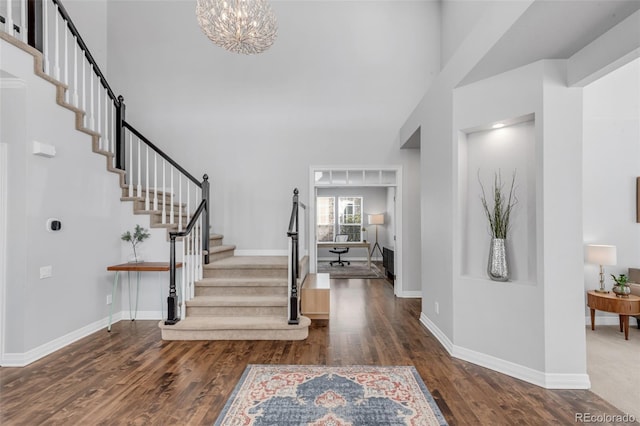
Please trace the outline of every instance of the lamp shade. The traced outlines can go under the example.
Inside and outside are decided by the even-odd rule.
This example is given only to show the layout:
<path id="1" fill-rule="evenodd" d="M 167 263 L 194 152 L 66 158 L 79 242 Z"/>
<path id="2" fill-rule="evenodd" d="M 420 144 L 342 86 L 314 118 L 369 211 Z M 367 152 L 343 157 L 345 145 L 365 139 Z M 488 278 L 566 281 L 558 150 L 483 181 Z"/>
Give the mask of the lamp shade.
<path id="1" fill-rule="evenodd" d="M 383 225 L 384 223 L 384 214 L 369 214 L 368 217 L 368 221 L 370 225 Z"/>
<path id="2" fill-rule="evenodd" d="M 586 259 L 588 263 L 602 265 L 616 265 L 617 261 L 617 253 L 616 246 L 608 245 L 586 245 Z"/>

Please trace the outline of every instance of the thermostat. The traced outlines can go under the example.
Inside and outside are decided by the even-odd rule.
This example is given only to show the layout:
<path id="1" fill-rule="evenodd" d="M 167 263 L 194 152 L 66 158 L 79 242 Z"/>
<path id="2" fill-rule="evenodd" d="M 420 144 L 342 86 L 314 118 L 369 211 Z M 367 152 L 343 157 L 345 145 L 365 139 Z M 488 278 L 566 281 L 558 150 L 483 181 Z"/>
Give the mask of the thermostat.
<path id="1" fill-rule="evenodd" d="M 48 219 L 47 220 L 46 227 L 49 232 L 52 232 L 61 230 L 62 226 L 60 219 L 50 218 Z"/>

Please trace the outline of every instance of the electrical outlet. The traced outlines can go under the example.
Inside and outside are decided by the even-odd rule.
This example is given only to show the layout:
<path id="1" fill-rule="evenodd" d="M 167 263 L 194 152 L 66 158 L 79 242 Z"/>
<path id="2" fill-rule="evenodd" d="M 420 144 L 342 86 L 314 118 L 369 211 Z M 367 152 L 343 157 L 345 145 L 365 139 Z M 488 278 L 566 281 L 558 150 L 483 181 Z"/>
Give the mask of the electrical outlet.
<path id="1" fill-rule="evenodd" d="M 112 302 L 112 294 L 111 296 L 110 294 L 106 296 L 106 305 L 110 305 Z"/>
<path id="2" fill-rule="evenodd" d="M 40 267 L 40 279 L 42 279 L 52 277 L 52 267 L 53 266 L 50 265 L 46 266 Z"/>
<path id="3" fill-rule="evenodd" d="M 435 313 L 438 314 L 439 314 L 439 303 L 437 302 L 435 302 Z"/>

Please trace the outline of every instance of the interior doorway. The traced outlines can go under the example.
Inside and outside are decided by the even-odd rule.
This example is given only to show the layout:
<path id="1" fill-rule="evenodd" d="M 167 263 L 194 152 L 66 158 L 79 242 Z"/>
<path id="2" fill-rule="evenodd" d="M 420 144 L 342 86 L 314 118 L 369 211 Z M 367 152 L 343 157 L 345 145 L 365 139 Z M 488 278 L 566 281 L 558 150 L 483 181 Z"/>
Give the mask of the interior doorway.
<path id="1" fill-rule="evenodd" d="M 340 201 L 341 197 L 345 199 L 356 198 L 355 193 L 368 194 L 377 200 L 368 204 L 364 196 L 359 212 L 360 231 L 355 234 L 358 240 L 368 240 L 373 250 L 377 231 L 380 248 L 371 253 L 372 260 L 382 260 L 383 244 L 387 249 L 388 256 L 393 260 L 394 295 L 403 297 L 402 244 L 402 166 L 373 166 L 363 167 L 327 166 L 310 166 L 310 176 L 308 223 L 310 269 L 311 273 L 316 273 L 319 257 L 318 240 L 327 239 L 330 232 L 332 239 L 341 228 L 346 228 L 336 216 L 333 229 L 323 230 L 323 236 L 319 237 L 316 211 L 319 197 L 332 197 L 336 206 Z M 381 225 L 369 225 L 370 215 L 376 215 L 375 222 L 383 221 Z M 381 195 L 374 195 L 378 191 Z M 366 230 L 362 231 L 363 226 Z"/>

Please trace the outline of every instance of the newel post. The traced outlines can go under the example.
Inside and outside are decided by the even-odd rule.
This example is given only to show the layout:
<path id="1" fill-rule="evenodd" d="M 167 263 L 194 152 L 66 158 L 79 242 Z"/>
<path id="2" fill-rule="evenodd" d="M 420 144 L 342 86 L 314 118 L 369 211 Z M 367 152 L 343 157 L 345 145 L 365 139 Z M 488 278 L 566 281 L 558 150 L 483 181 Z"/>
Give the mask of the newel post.
<path id="1" fill-rule="evenodd" d="M 125 170 L 126 161 L 125 154 L 125 131 L 124 124 L 126 112 L 126 107 L 124 103 L 124 99 L 122 95 L 118 96 L 118 101 L 116 105 L 115 136 L 115 145 L 116 165 L 116 169 Z"/>
<path id="2" fill-rule="evenodd" d="M 289 278 L 291 283 L 290 288 L 290 296 L 289 305 L 290 309 L 288 323 L 289 325 L 299 324 L 299 318 L 300 314 L 299 309 L 299 292 L 297 282 L 299 275 L 299 243 L 298 239 L 299 235 L 298 216 L 298 197 L 299 191 L 295 187 L 292 202 L 292 213 L 288 235 L 291 239 L 291 255 L 290 276 Z"/>
<path id="3" fill-rule="evenodd" d="M 208 176 L 206 173 L 203 177 L 202 188 L 202 197 L 205 202 L 205 207 L 203 219 L 202 238 L 202 248 L 205 253 L 204 260 L 204 264 L 209 264 L 210 232 L 209 227 L 210 229 L 210 211 L 211 207 L 210 202 L 210 184 L 208 180 Z"/>
<path id="4" fill-rule="evenodd" d="M 173 325 L 180 321 L 178 314 L 178 299 L 176 287 L 176 259 L 175 250 L 176 234 L 172 232 L 170 234 L 170 268 L 169 272 L 170 276 L 170 284 L 169 295 L 167 299 L 168 306 L 167 307 L 167 318 L 164 325 Z"/>

